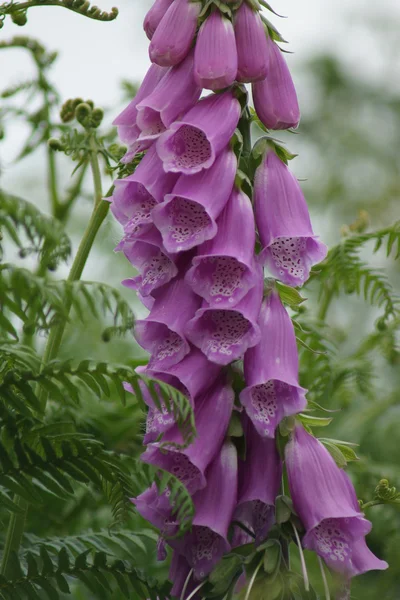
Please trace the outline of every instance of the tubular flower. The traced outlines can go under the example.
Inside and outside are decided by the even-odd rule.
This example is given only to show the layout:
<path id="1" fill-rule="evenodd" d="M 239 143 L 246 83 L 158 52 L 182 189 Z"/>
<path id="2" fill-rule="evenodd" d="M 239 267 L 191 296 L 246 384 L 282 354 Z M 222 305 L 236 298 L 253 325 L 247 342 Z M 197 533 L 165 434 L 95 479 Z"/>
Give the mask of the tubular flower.
<path id="1" fill-rule="evenodd" d="M 184 449 L 180 450 L 176 447 L 183 444 L 183 438 L 177 426 L 170 428 L 164 436 L 161 443 L 150 444 L 141 458 L 145 462 L 161 468 L 173 474 L 185 484 L 191 494 L 206 486 L 205 470 L 219 450 L 226 434 L 233 407 L 234 395 L 232 388 L 227 384 L 225 379 L 221 377 L 206 394 L 195 400 L 195 416 L 197 436 L 194 442 Z"/>
<path id="2" fill-rule="evenodd" d="M 112 199 L 111 211 L 115 217 L 124 227 L 125 234 L 140 236 L 149 231 L 152 226 L 151 209 L 163 200 L 165 194 L 171 191 L 178 177 L 174 174 L 165 172 L 154 147 L 151 147 L 148 151 L 133 174 L 123 179 L 114 181 L 115 189 Z"/>
<path id="3" fill-rule="evenodd" d="M 315 551 L 326 563 L 332 569 L 349 578 L 370 570 L 382 570 L 388 567 L 386 562 L 378 559 L 367 547 L 364 537 L 371 531 L 371 524 L 361 512 L 353 486 L 347 474 L 339 468 L 326 448 L 311 435 L 307 433 L 301 425 L 297 425 L 285 450 L 285 458 L 291 494 L 295 510 L 302 521 L 306 531 L 303 540 L 304 547 Z"/>
<path id="4" fill-rule="evenodd" d="M 268 41 L 269 51 L 269 61 L 267 77 L 262 81 L 253 83 L 252 88 L 254 105 L 258 116 L 262 122 L 268 129 L 277 130 L 296 128 L 300 120 L 300 114 L 296 91 L 288 68 L 282 52 L 278 46 L 269 37 Z"/>
<path id="5" fill-rule="evenodd" d="M 197 254 L 192 261 L 192 266 L 187 273 L 186 279 L 194 291 L 207 301 L 209 307 L 230 308 L 238 304 L 256 284 L 258 276 L 254 268 L 255 225 L 251 201 L 245 193 L 235 187 L 226 205 L 216 222 L 218 229 L 215 237 L 199 246 Z"/>
<path id="6" fill-rule="evenodd" d="M 178 121 L 172 124 L 168 130 L 161 135 L 157 142 L 157 150 L 166 171 L 176 172 L 191 175 L 199 172 L 204 169 L 209 169 L 214 163 L 218 155 L 228 144 L 234 132 L 239 120 L 241 110 L 240 105 L 232 91 L 227 91 L 221 94 L 212 94 L 202 99 Z"/>
<path id="7" fill-rule="evenodd" d="M 136 123 L 140 130 L 138 142 L 150 142 L 158 138 L 160 134 L 164 131 L 179 117 L 192 107 L 200 99 L 201 89 L 195 81 L 193 71 L 193 52 L 190 52 L 184 60 L 178 65 L 169 69 L 152 92 L 137 104 L 137 116 Z"/>
<path id="8" fill-rule="evenodd" d="M 197 20 L 202 7 L 200 2 L 188 0 L 174 0 L 162 18 L 151 40 L 149 48 L 149 55 L 152 62 L 162 66 L 173 66 L 179 64 L 186 56 L 190 49 L 197 25 Z"/>
<path id="9" fill-rule="evenodd" d="M 324 259 L 328 248 L 314 235 L 305 199 L 297 180 L 288 168 L 273 150 L 268 150 L 256 172 L 254 193 L 255 199 L 255 211 L 256 221 L 262 247 L 261 259 L 272 274 L 286 284 L 293 286 L 301 286 L 308 280 L 311 267 Z"/>
<path id="10" fill-rule="evenodd" d="M 244 83 L 263 80 L 267 77 L 270 51 L 266 31 L 260 16 L 259 12 L 255 10 L 244 1 L 236 12 L 234 26 L 238 58 L 237 80 Z"/>
<path id="11" fill-rule="evenodd" d="M 173 2 L 175 0 L 155 0 L 154 4 L 147 13 L 144 20 L 143 27 L 147 37 L 151 40 L 156 30 L 164 15 Z"/>
<path id="12" fill-rule="evenodd" d="M 237 72 L 238 62 L 235 39 L 235 35 L 231 21 L 216 8 L 202 25 L 198 34 L 195 50 L 195 63 L 194 67 L 196 83 L 203 88 L 214 90 L 222 89 L 227 87 L 235 81 Z"/>
<path id="13" fill-rule="evenodd" d="M 144 401 L 149 408 L 146 420 L 146 430 L 143 441 L 146 445 L 157 440 L 157 438 L 171 428 L 175 422 L 175 418 L 172 412 L 169 411 L 161 395 L 159 386 L 155 383 L 155 390 L 158 395 L 160 410 L 156 405 L 148 389 L 141 380 L 139 384 Z M 125 390 L 134 395 L 134 390 L 130 384 L 126 383 L 124 385 Z"/>
<path id="14" fill-rule="evenodd" d="M 154 293 L 155 301 L 149 315 L 146 319 L 136 321 L 134 332 L 135 337 L 139 344 L 152 355 L 147 366 L 153 369 L 162 369 L 167 368 L 181 361 L 190 351 L 190 347 L 183 333 L 187 321 L 191 319 L 200 305 L 202 299 L 195 295 L 182 277 L 178 276 L 168 286 L 164 286 Z"/>
<path id="15" fill-rule="evenodd" d="M 236 172 L 237 162 L 235 155 L 230 149 L 226 148 L 221 153 L 212 167 L 208 170 L 192 176 L 182 175 L 178 180 L 171 193 L 166 195 L 164 202 L 153 208 L 151 215 L 155 225 L 161 233 L 164 246 L 168 252 L 175 253 L 188 250 L 215 236 L 218 228 L 216 221 L 228 200 L 232 189 Z"/>
<path id="16" fill-rule="evenodd" d="M 261 336 L 259 344 L 246 352 L 244 363 L 244 373 L 247 387 L 240 393 L 240 400 L 260 436 L 273 438 L 275 434 L 275 429 L 283 418 L 297 413 L 306 407 L 307 402 L 305 396 L 306 390 L 299 386 L 298 379 L 298 357 L 295 334 L 291 320 L 281 302 L 277 292 L 274 289 L 264 301 L 260 312 L 259 321 Z"/>
<path id="17" fill-rule="evenodd" d="M 275 520 L 275 500 L 280 488 L 282 475 L 282 462 L 277 451 L 274 440 L 267 438 L 262 438 L 257 432 L 250 420 L 244 415 L 243 420 L 246 444 L 246 461 L 239 460 L 239 485 L 238 500 L 234 515 L 234 520 L 241 523 L 254 534 L 256 544 L 262 543 L 266 538 L 271 527 Z M 236 525 L 233 541 L 233 545 L 237 546 L 251 542 L 252 538 Z"/>
<path id="18" fill-rule="evenodd" d="M 196 511 L 191 530 L 183 538 L 176 540 L 171 540 L 171 546 L 185 557 L 193 571 L 195 579 L 200 580 L 207 576 L 223 555 L 231 549 L 227 538 L 228 530 L 236 501 L 237 491 L 237 455 L 235 447 L 231 442 L 225 442 L 219 453 L 209 467 L 206 474 L 207 486 L 194 495 L 193 500 Z"/>
<path id="19" fill-rule="evenodd" d="M 239 358 L 250 348 L 258 344 L 260 340 L 260 329 L 257 320 L 262 300 L 263 279 L 259 273 L 256 284 L 234 308 L 227 309 L 213 308 L 203 301 L 203 307 L 197 311 L 195 316 L 187 325 L 185 332 L 189 340 L 204 352 L 209 361 L 222 365 L 226 365 Z"/>

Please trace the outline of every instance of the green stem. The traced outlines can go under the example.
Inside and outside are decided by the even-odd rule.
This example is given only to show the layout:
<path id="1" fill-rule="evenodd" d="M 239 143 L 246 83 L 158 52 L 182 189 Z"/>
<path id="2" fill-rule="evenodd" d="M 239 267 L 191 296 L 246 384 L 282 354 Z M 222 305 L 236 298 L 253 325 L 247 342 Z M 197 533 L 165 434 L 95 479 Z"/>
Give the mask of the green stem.
<path id="1" fill-rule="evenodd" d="M 68 194 L 65 200 L 61 202 L 58 208 L 58 215 L 56 215 L 61 222 L 64 223 L 68 220 L 69 214 L 74 202 L 78 196 L 81 190 L 84 179 L 87 171 L 88 163 L 83 164 L 75 181 L 71 187 L 68 191 Z"/>
<path id="2" fill-rule="evenodd" d="M 250 120 L 250 113 L 247 107 L 243 115 L 239 121 L 238 128 L 241 133 L 243 137 L 243 155 L 246 157 L 250 155 L 252 147 L 251 137 Z"/>
<path id="3" fill-rule="evenodd" d="M 20 513 L 14 513 L 11 515 L 4 548 L 0 571 L 3 576 L 7 577 L 8 571 L 8 565 L 10 556 L 13 551 L 17 552 L 21 543 L 24 531 L 25 523 L 27 512 L 28 504 L 26 500 L 18 496 L 16 496 L 13 501 L 24 511 Z"/>
<path id="4" fill-rule="evenodd" d="M 52 208 L 52 213 L 54 216 L 58 216 L 59 206 L 58 194 L 57 183 L 57 179 L 56 168 L 55 155 L 54 151 L 49 147 L 47 148 L 48 162 L 48 183 L 50 195 L 50 199 Z"/>
<path id="5" fill-rule="evenodd" d="M 12 6 L 7 10 L 8 14 L 18 11 L 23 11 L 36 6 L 57 6 L 62 7 L 95 20 L 104 21 L 110 21 L 115 19 L 118 15 L 118 10 L 113 8 L 110 12 L 100 11 L 91 13 L 86 10 L 85 12 L 81 7 L 70 6 L 59 0 L 32 0 L 23 3 L 19 3 Z"/>
<path id="6" fill-rule="evenodd" d="M 364 511 L 364 510 L 374 506 L 385 504 L 386 502 L 382 500 L 372 500 L 362 505 L 362 511 Z"/>
<path id="7" fill-rule="evenodd" d="M 323 322 L 324 321 L 325 321 L 327 316 L 328 310 L 332 301 L 334 296 L 334 292 L 333 288 L 329 287 L 327 287 L 324 292 L 322 302 L 319 308 L 318 315 L 318 320 Z"/>

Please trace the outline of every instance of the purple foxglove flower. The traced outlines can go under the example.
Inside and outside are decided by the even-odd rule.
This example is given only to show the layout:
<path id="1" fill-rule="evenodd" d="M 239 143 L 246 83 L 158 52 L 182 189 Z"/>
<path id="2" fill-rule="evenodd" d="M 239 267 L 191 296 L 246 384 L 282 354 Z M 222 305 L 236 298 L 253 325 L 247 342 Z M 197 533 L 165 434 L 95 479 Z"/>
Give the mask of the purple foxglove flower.
<path id="1" fill-rule="evenodd" d="M 161 233 L 164 246 L 168 252 L 175 253 L 192 248 L 215 236 L 217 232 L 216 220 L 227 202 L 233 186 L 237 165 L 236 155 L 229 148 L 225 148 L 210 169 L 192 176 L 182 175 L 178 180 L 171 194 L 166 194 L 164 202 L 154 208 L 151 215 L 155 225 Z"/>
<path id="2" fill-rule="evenodd" d="M 146 385 L 142 381 L 138 381 L 144 401 L 149 408 L 146 420 L 146 431 L 144 436 L 143 443 L 146 445 L 157 440 L 160 436 L 170 429 L 175 422 L 174 415 L 170 412 L 169 412 L 160 392 L 158 384 L 155 384 L 155 389 L 158 395 L 159 403 L 161 410 L 157 408 L 151 395 Z M 130 384 L 124 383 L 125 390 L 133 394 L 134 394 L 134 390 Z"/>
<path id="3" fill-rule="evenodd" d="M 115 217 L 124 227 L 124 233 L 129 234 L 142 235 L 152 227 L 151 211 L 157 203 L 162 202 L 165 195 L 172 190 L 176 182 L 177 175 L 165 173 L 154 146 L 148 150 L 133 174 L 123 179 L 115 181 L 115 190 L 112 198 L 111 211 Z"/>
<path id="4" fill-rule="evenodd" d="M 270 50 L 267 40 L 267 34 L 258 10 L 254 10 L 245 0 L 235 14 L 234 29 L 235 33 L 238 57 L 238 65 L 237 80 L 243 83 L 264 80 L 268 72 Z"/>
<path id="5" fill-rule="evenodd" d="M 179 121 L 173 123 L 169 129 L 161 135 L 157 142 L 157 151 L 164 164 L 164 170 L 192 175 L 204 169 L 209 169 L 215 161 L 217 156 L 228 144 L 237 126 L 241 110 L 239 101 L 235 97 L 232 91 L 227 91 L 221 94 L 212 94 L 202 99 Z"/>
<path id="6" fill-rule="evenodd" d="M 141 132 L 136 123 L 137 115 L 137 106 L 146 96 L 150 94 L 168 71 L 166 68 L 155 65 L 151 65 L 147 72 L 145 77 L 133 100 L 130 103 L 113 121 L 113 125 L 117 126 L 118 135 L 122 142 L 128 144 L 128 151 L 122 162 L 130 162 L 136 152 L 146 149 L 146 144 L 143 142 L 137 142 L 139 136 Z"/>
<path id="7" fill-rule="evenodd" d="M 194 442 L 184 449 L 180 450 L 173 446 L 164 446 L 168 443 L 182 445 L 183 439 L 177 425 L 168 430 L 164 436 L 161 443 L 150 444 L 141 456 L 142 461 L 172 473 L 187 487 L 188 491 L 192 494 L 206 486 L 205 470 L 219 450 L 226 434 L 232 412 L 234 399 L 234 393 L 231 386 L 227 384 L 225 379 L 221 377 L 206 394 L 195 401 L 195 417 L 197 436 Z"/>
<path id="8" fill-rule="evenodd" d="M 148 365 L 152 369 L 162 369 L 167 368 L 181 361 L 190 351 L 190 347 L 183 333 L 187 321 L 191 319 L 201 304 L 201 299 L 191 289 L 183 277 L 179 276 L 155 293 L 155 301 L 149 316 L 145 319 L 136 321 L 134 333 L 137 342 L 152 355 Z"/>
<path id="9" fill-rule="evenodd" d="M 175 534 L 179 524 L 174 520 L 173 511 L 170 500 L 170 494 L 167 489 L 160 495 L 154 482 L 151 487 L 135 498 L 130 499 L 135 506 L 140 515 L 160 531 L 161 535 L 166 536 L 171 536 Z"/>
<path id="10" fill-rule="evenodd" d="M 308 279 L 311 267 L 324 259 L 327 252 L 326 246 L 314 235 L 306 202 L 298 182 L 286 165 L 278 157 L 273 150 L 269 150 L 264 157 L 262 162 L 256 172 L 254 193 L 256 222 L 263 250 L 260 257 L 271 273 L 287 285 L 300 286 Z"/>
<path id="11" fill-rule="evenodd" d="M 164 15 L 174 0 L 155 0 L 154 4 L 147 13 L 144 20 L 143 27 L 147 37 L 151 40 L 156 30 Z"/>
<path id="12" fill-rule="evenodd" d="M 115 249 L 117 251 L 122 251 L 134 267 L 139 271 L 139 275 L 131 279 L 124 280 L 122 284 L 137 291 L 143 296 L 148 296 L 156 289 L 168 282 L 177 275 L 178 271 L 173 259 L 162 247 L 161 237 L 157 229 L 153 228 L 139 237 L 135 235 L 126 235 Z"/>
<path id="13" fill-rule="evenodd" d="M 200 580 L 207 576 L 225 553 L 229 552 L 230 548 L 227 538 L 228 529 L 236 502 L 237 490 L 237 455 L 235 447 L 231 442 L 226 441 L 221 450 L 207 470 L 207 486 L 194 495 L 193 500 L 196 511 L 191 530 L 182 538 L 170 542 L 174 549 L 184 556 L 193 570 L 194 578 Z"/>
<path id="14" fill-rule="evenodd" d="M 141 131 L 138 142 L 147 141 L 153 141 L 179 117 L 197 103 L 201 93 L 201 89 L 195 81 L 193 71 L 194 53 L 190 52 L 186 58 L 177 66 L 169 69 L 167 73 L 161 80 L 154 90 L 137 105 L 137 125 Z"/>
<path id="15" fill-rule="evenodd" d="M 263 280 L 259 269 L 256 284 L 238 304 L 233 308 L 228 309 L 210 308 L 204 300 L 202 308 L 197 311 L 195 317 L 188 322 L 185 332 L 187 337 L 190 341 L 204 352 L 209 361 L 222 365 L 226 365 L 239 358 L 245 353 L 247 349 L 258 344 L 260 337 L 260 329 L 257 323 L 258 316 L 262 300 L 263 286 Z"/>
<path id="16" fill-rule="evenodd" d="M 186 583 L 186 592 L 184 597 L 187 598 L 194 590 L 197 584 L 193 577 L 188 577 L 191 569 L 189 564 L 184 556 L 175 551 L 174 550 L 172 557 L 169 574 L 169 580 L 174 584 L 170 592 L 170 596 L 174 598 L 180 599 L 182 596 L 183 589 Z M 193 598 L 196 600 L 200 597 L 197 593 Z"/>
<path id="17" fill-rule="evenodd" d="M 297 425 L 285 450 L 285 458 L 290 490 L 295 510 L 302 521 L 306 531 L 302 541 L 305 548 L 314 551 L 325 560 L 327 566 L 349 578 L 370 570 L 382 570 L 388 567 L 387 563 L 374 556 L 367 546 L 364 539 L 371 529 L 371 524 L 361 513 L 353 485 L 345 472 L 339 468 L 326 448 L 316 439 L 305 431 L 301 425 Z"/>
<path id="18" fill-rule="evenodd" d="M 152 62 L 162 66 L 173 66 L 178 64 L 185 58 L 189 51 L 197 28 L 197 20 L 201 10 L 202 6 L 200 2 L 189 0 L 174 0 L 166 12 L 158 26 L 152 38 L 149 48 L 149 55 Z"/>
<path id="19" fill-rule="evenodd" d="M 200 87 L 213 90 L 217 90 L 225 88 L 229 86 L 235 81 L 237 72 L 238 60 L 236 48 L 235 35 L 231 21 L 224 15 L 219 10 L 215 9 L 202 25 L 197 36 L 195 51 L 195 64 L 194 68 L 196 81 Z"/>
<path id="20" fill-rule="evenodd" d="M 252 87 L 253 99 L 256 112 L 261 121 L 268 129 L 279 130 L 297 127 L 300 120 L 300 112 L 295 88 L 289 70 L 282 52 L 277 45 L 271 40 L 268 41 L 269 51 L 269 57 L 268 76 L 262 81 L 253 83 Z"/>
<path id="21" fill-rule="evenodd" d="M 247 195 L 235 187 L 225 207 L 217 220 L 218 231 L 215 237 L 199 246 L 197 256 L 193 258 L 192 265 L 186 275 L 186 279 L 196 293 L 203 297 L 212 308 L 230 308 L 236 305 L 256 283 L 258 275 L 253 269 L 255 238 L 255 227 L 253 211 L 251 202 Z"/>
<path id="22" fill-rule="evenodd" d="M 206 392 L 213 384 L 220 372 L 218 365 L 209 363 L 204 355 L 198 350 L 194 348 L 185 356 L 181 362 L 163 370 L 146 367 L 137 367 L 136 371 L 141 374 L 147 377 L 157 379 L 171 385 L 187 396 L 193 405 L 195 399 Z"/>
<path id="23" fill-rule="evenodd" d="M 273 290 L 264 301 L 259 315 L 259 325 L 261 332 L 261 339 L 259 344 L 247 351 L 244 360 L 244 373 L 247 387 L 240 393 L 240 400 L 260 436 L 273 438 L 277 426 L 283 418 L 298 413 L 306 407 L 307 401 L 305 397 L 306 390 L 298 385 L 298 355 L 294 330 L 290 317 L 281 302 L 277 291 Z"/>
<path id="24" fill-rule="evenodd" d="M 282 473 L 282 462 L 277 451 L 274 439 L 262 438 L 257 432 L 249 419 L 244 414 L 243 419 L 246 443 L 246 461 L 239 461 L 239 486 L 238 501 L 233 520 L 240 522 L 255 534 L 255 543 L 259 544 L 263 542 L 275 520 L 275 500 L 280 488 Z M 235 533 L 233 541 L 234 546 L 254 541 L 242 530 L 235 526 Z"/>

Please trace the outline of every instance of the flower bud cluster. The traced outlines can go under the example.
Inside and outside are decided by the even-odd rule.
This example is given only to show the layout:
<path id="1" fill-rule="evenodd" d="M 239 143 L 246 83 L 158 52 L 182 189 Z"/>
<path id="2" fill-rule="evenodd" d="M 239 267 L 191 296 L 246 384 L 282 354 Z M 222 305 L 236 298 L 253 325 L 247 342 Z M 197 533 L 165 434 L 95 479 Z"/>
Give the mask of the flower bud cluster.
<path id="1" fill-rule="evenodd" d="M 252 83 L 254 104 L 258 117 L 269 130 L 297 127 L 300 118 L 295 88 L 281 51 L 270 35 L 254 2 L 246 0 L 225 5 L 188 0 L 155 0 L 143 24 L 150 41 L 151 65 L 136 96 L 115 121 L 121 139 L 128 147 L 124 162 L 130 162 L 139 151 L 146 153 L 133 174 L 116 182 L 110 210 L 123 227 L 125 233 L 118 247 L 138 273 L 122 283 L 136 292 L 150 314 L 136 323 L 134 334 L 139 344 L 151 354 L 148 365 L 137 372 L 173 386 L 186 396 L 194 410 L 197 438 L 186 448 L 174 418 L 160 398 L 161 411 L 142 387 L 148 410 L 143 461 L 176 476 L 186 486 L 193 499 L 195 515 L 190 532 L 176 539 L 177 525 L 167 490 L 160 495 L 155 485 L 133 500 L 138 511 L 160 531 L 159 559 L 166 557 L 165 540 L 173 549 L 170 577 L 173 584 L 172 596 L 187 598 L 230 549 L 253 541 L 257 545 L 263 543 L 275 521 L 275 502 L 280 489 L 283 465 L 274 439 L 281 420 L 298 414 L 307 407 L 306 390 L 300 386 L 297 346 L 292 322 L 273 284 L 264 298 L 264 268 L 284 285 L 301 286 L 307 281 L 312 266 L 324 259 L 327 249 L 313 232 L 305 199 L 281 149 L 268 137 L 252 150 L 257 172 L 251 173 L 237 150 L 238 128 L 251 126 L 243 83 Z M 331 568 L 349 577 L 370 568 L 383 568 L 384 564 L 370 554 L 363 539 L 370 526 L 360 513 L 349 479 L 339 470 L 324 447 L 299 425 L 293 424 L 286 453 L 287 469 L 294 507 L 306 530 L 302 544 L 318 553 Z M 238 457 L 234 439 L 228 433 L 233 411 L 239 410 L 247 450 L 245 458 Z M 237 399 L 232 384 L 232 362 L 243 359 L 244 381 Z M 212 91 L 201 98 L 203 88 Z"/>

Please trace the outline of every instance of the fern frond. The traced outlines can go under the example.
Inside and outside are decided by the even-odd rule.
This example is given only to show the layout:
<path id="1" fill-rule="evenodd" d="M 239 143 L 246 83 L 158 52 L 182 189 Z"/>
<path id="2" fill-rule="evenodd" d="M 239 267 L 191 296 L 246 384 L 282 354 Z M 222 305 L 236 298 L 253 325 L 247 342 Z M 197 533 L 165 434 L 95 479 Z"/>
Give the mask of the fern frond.
<path id="1" fill-rule="evenodd" d="M 71 253 L 71 243 L 59 221 L 43 214 L 32 204 L 20 198 L 0 190 L 0 229 L 6 232 L 19 249 L 22 257 L 32 253 L 38 254 L 42 265 L 52 270 L 56 269 L 59 263 L 68 259 Z M 2 256 L 2 248 L 0 243 L 0 260 Z"/>

